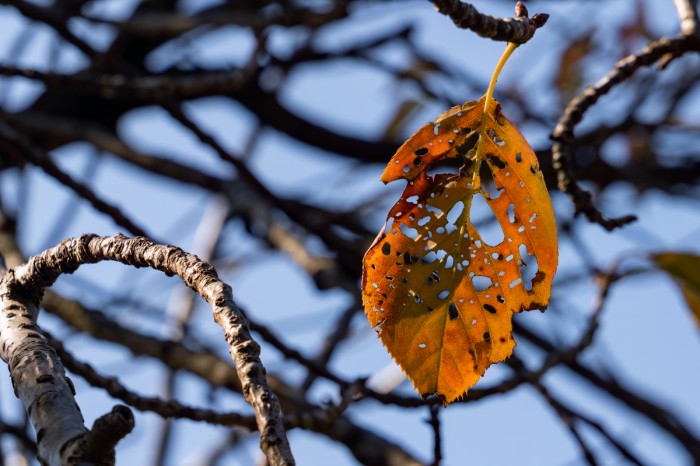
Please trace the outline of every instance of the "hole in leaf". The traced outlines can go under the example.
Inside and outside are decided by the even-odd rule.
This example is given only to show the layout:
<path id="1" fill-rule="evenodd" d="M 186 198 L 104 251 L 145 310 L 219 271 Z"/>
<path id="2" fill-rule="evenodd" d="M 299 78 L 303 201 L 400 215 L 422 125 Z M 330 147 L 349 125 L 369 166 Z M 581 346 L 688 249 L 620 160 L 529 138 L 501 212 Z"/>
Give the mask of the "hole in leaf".
<path id="1" fill-rule="evenodd" d="M 424 256 L 422 260 L 423 263 L 430 264 L 434 262 L 438 259 L 437 254 L 436 252 L 432 251 L 431 251 Z"/>
<path id="2" fill-rule="evenodd" d="M 458 310 L 454 302 L 451 302 L 448 308 L 448 311 L 450 320 L 454 320 L 458 318 L 459 316 Z"/>
<path id="3" fill-rule="evenodd" d="M 482 239 L 487 245 L 495 246 L 503 242 L 504 238 L 504 234 L 497 220 L 495 215 L 487 202 L 481 194 L 475 193 L 472 202 L 472 218 L 479 218 L 479 220 L 474 222 L 474 225 Z"/>
<path id="4" fill-rule="evenodd" d="M 430 221 L 431 217 L 429 216 L 425 216 L 421 218 L 420 218 L 417 223 L 419 226 L 423 226 L 427 224 Z"/>
<path id="5" fill-rule="evenodd" d="M 453 267 L 454 265 L 454 258 L 450 255 L 446 257 L 445 264 L 445 268 L 448 269 Z"/>
<path id="6" fill-rule="evenodd" d="M 418 202 L 419 197 L 417 195 L 413 195 L 406 199 L 406 202 L 414 204 L 417 204 Z"/>
<path id="7" fill-rule="evenodd" d="M 496 199 L 504 192 L 503 188 L 497 190 L 493 175 L 493 174 L 490 168 L 487 163 L 482 163 L 479 172 L 481 179 L 481 187 L 482 189 L 490 199 Z"/>
<path id="8" fill-rule="evenodd" d="M 496 132 L 492 129 L 487 131 L 487 134 L 492 138 L 493 142 L 499 146 L 504 146 L 505 142 L 497 136 Z"/>
<path id="9" fill-rule="evenodd" d="M 403 234 L 409 238 L 414 239 L 418 238 L 418 230 L 414 228 L 412 228 L 404 224 L 400 224 L 400 229 Z"/>
<path id="10" fill-rule="evenodd" d="M 532 289 L 532 281 L 538 270 L 538 265 L 536 257 L 530 254 L 524 244 L 519 245 L 519 253 L 522 261 L 522 265 L 520 271 L 523 281 L 525 289 L 529 291 Z"/>
<path id="11" fill-rule="evenodd" d="M 394 221 L 394 217 L 389 217 L 386 222 L 385 228 L 384 230 L 385 234 L 389 232 L 390 231 Z"/>
<path id="12" fill-rule="evenodd" d="M 444 290 L 437 294 L 438 299 L 443 300 L 447 298 L 449 296 L 450 292 L 449 290 Z"/>
<path id="13" fill-rule="evenodd" d="M 491 278 L 484 276 L 477 276 L 479 275 L 472 277 L 472 281 L 473 285 L 477 292 L 487 290 L 492 284 Z"/>
<path id="14" fill-rule="evenodd" d="M 457 174 L 459 171 L 460 161 L 456 158 L 446 158 L 433 162 L 427 169 L 427 174 L 431 176 L 438 174 L 447 173 Z"/>
<path id="15" fill-rule="evenodd" d="M 437 216 L 441 216 L 443 213 L 444 212 L 440 209 L 428 203 L 426 203 L 426 210 L 429 212 L 437 214 Z"/>
<path id="16" fill-rule="evenodd" d="M 507 211 L 508 215 L 509 222 L 511 223 L 515 223 L 515 214 L 514 210 L 515 206 L 514 204 L 510 204 Z"/>
<path id="17" fill-rule="evenodd" d="M 458 201 L 450 210 L 447 215 L 447 219 L 450 224 L 456 224 L 457 220 L 464 210 L 464 204 L 462 201 Z"/>

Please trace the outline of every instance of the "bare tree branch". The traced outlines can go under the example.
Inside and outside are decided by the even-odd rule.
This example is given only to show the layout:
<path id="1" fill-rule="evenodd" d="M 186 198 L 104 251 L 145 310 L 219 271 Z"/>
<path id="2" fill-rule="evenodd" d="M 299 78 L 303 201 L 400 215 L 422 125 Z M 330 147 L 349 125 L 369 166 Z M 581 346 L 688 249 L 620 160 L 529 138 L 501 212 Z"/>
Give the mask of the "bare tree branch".
<path id="1" fill-rule="evenodd" d="M 88 186 L 75 180 L 53 163 L 49 156 L 31 143 L 27 138 L 4 125 L 0 125 L 0 148 L 10 155 L 14 155 L 16 164 L 20 166 L 24 159 L 38 166 L 48 174 L 86 200 L 97 210 L 111 217 L 113 221 L 135 235 L 148 236 L 146 232 L 125 215 L 118 207 L 107 202 L 98 197 Z"/>
<path id="2" fill-rule="evenodd" d="M 518 2 L 516 9 L 516 18 L 510 18 L 502 19 L 483 14 L 469 3 L 458 0 L 430 0 L 439 12 L 448 16 L 452 19 L 456 26 L 476 32 L 479 36 L 495 40 L 523 44 L 533 37 L 536 30 L 545 24 L 549 16 L 548 14 L 537 14 L 528 19 L 527 11 L 522 2 Z"/>
<path id="3" fill-rule="evenodd" d="M 118 100 L 122 99 L 142 103 L 156 103 L 171 98 L 189 99 L 230 93 L 241 89 L 251 77 L 252 69 L 233 69 L 225 71 L 171 74 L 152 76 L 131 76 L 124 74 L 99 74 L 90 71 L 67 75 L 43 72 L 36 70 L 19 68 L 11 66 L 0 66 L 0 75 L 10 77 L 21 77 L 41 82 L 49 88 L 67 90 L 80 94 L 97 95 L 107 100 Z"/>
<path id="4" fill-rule="evenodd" d="M 627 57 L 619 61 L 610 73 L 570 102 L 551 135 L 554 142 L 552 149 L 552 159 L 554 168 L 557 172 L 559 189 L 569 195 L 575 206 L 577 214 L 584 214 L 591 221 L 599 224 L 609 231 L 629 223 L 637 218 L 633 215 L 608 219 L 593 205 L 591 194 L 578 186 L 572 163 L 571 146 L 575 139 L 573 132 L 575 125 L 581 121 L 586 111 L 614 87 L 622 83 L 641 67 L 652 65 L 666 55 L 679 56 L 687 52 L 700 50 L 700 40 L 691 36 L 683 36 L 673 39 L 660 39 L 651 43 L 638 53 Z"/>
<path id="5" fill-rule="evenodd" d="M 680 32 L 684 35 L 698 35 L 698 18 L 697 16 L 698 0 L 673 0 L 678 14 L 680 22 Z"/>
<path id="6" fill-rule="evenodd" d="M 114 465 L 114 447 L 121 438 L 130 432 L 134 424 L 133 416 L 127 408 L 121 407 L 99 419 L 91 430 L 87 430 L 79 408 L 74 399 L 75 391 L 72 383 L 66 375 L 62 363 L 36 324 L 39 300 L 32 291 L 26 289 L 26 285 L 34 280 L 31 269 L 21 267 L 8 270 L 0 280 L 0 302 L 2 306 L 0 325 L 2 332 L 0 339 L 0 356 L 8 364 L 16 395 L 24 404 L 37 434 L 38 457 L 42 463 L 51 466 Z"/>
<path id="7" fill-rule="evenodd" d="M 281 421 L 281 412 L 277 398 L 267 386 L 264 369 L 259 359 L 259 346 L 249 334 L 246 320 L 232 299 L 230 287 L 219 280 L 211 266 L 175 247 L 159 245 L 143 238 L 129 239 L 122 235 L 110 237 L 99 237 L 92 235 L 85 235 L 78 238 L 64 241 L 57 246 L 29 259 L 27 264 L 16 269 L 14 286 L 16 295 L 26 295 L 34 306 L 38 306 L 46 287 L 50 286 L 62 273 L 72 273 L 82 264 L 98 262 L 102 260 L 114 260 L 137 267 L 151 267 L 169 274 L 177 274 L 188 286 L 202 295 L 212 306 L 215 319 L 223 329 L 242 384 L 242 391 L 249 404 L 255 409 L 258 429 L 261 433 L 261 447 L 273 465 L 295 464 Z"/>

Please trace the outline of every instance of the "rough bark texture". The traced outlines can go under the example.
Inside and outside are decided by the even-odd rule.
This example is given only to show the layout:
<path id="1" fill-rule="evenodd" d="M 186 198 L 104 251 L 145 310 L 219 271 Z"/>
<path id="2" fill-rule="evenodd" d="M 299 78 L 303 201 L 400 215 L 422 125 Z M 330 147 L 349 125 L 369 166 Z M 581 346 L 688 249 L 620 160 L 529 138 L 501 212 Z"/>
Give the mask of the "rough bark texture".
<path id="1" fill-rule="evenodd" d="M 522 2 L 516 3 L 516 18 L 509 18 L 503 19 L 480 13 L 474 6 L 469 3 L 458 0 L 430 0 L 439 12 L 450 17 L 456 26 L 465 29 L 470 29 L 480 36 L 494 40 L 522 44 L 530 40 L 534 35 L 537 29 L 545 24 L 550 15 L 544 14 L 535 14 L 532 18 L 528 18 L 528 13 Z"/>
<path id="2" fill-rule="evenodd" d="M 28 305 L 23 298 L 14 299 L 8 285 L 12 277 L 5 277 L 0 285 L 0 299 L 2 303 L 2 313 L 0 317 L 1 340 L 0 354 L 9 367 L 16 396 L 24 403 L 37 435 L 38 456 L 41 463 L 48 465 L 59 465 L 63 464 L 60 452 L 64 446 L 87 432 L 82 416 L 73 396 L 72 387 L 58 358 L 35 324 L 35 319 L 38 312 L 36 305 Z"/>
<path id="3" fill-rule="evenodd" d="M 11 358 L 23 360 L 30 351 L 37 351 L 32 346 L 28 349 L 21 346 L 38 339 L 33 327 L 38 305 L 47 287 L 51 286 L 61 274 L 74 272 L 80 265 L 98 262 L 104 260 L 112 260 L 137 267 L 150 267 L 170 275 L 178 275 L 188 287 L 199 293 L 212 307 L 215 320 L 223 329 L 242 384 L 242 394 L 255 411 L 258 429 L 261 435 L 261 446 L 271 465 L 286 465 L 294 463 L 282 422 L 279 402 L 267 385 L 264 368 L 259 358 L 260 347 L 251 337 L 246 320 L 233 300 L 230 287 L 219 279 L 213 267 L 176 247 L 161 245 L 141 237 L 132 239 L 122 235 L 99 237 L 95 235 L 84 235 L 78 238 L 69 239 L 50 249 L 29 259 L 27 263 L 9 271 L 7 283 L 11 284 L 11 292 L 3 293 L 3 302 L 7 302 L 8 309 L 20 312 L 3 312 L 3 318 L 9 320 L 26 315 L 28 320 L 23 320 L 15 324 L 23 332 L 10 340 L 10 344 L 18 342 L 7 358 L 13 371 L 13 381 L 29 372 Z M 72 438 L 83 433 L 82 421 L 77 406 L 69 397 L 75 409 L 71 411 L 69 426 L 81 425 L 76 431 L 68 430 Z M 21 398 L 31 403 L 25 403 L 29 410 L 35 397 L 32 383 L 22 383 L 22 387 L 28 387 L 29 393 Z M 10 299 L 14 296 L 20 296 L 33 307 L 34 312 L 21 312 L 24 308 Z M 41 337 L 43 344 L 53 356 L 52 365 L 64 371 L 53 350 L 47 344 L 45 338 Z M 37 384 L 53 380 L 53 375 L 44 377 Z M 61 437 L 63 446 L 68 439 Z M 39 422 L 37 432 L 44 426 Z M 50 445 L 54 447 L 59 443 L 52 441 Z"/>

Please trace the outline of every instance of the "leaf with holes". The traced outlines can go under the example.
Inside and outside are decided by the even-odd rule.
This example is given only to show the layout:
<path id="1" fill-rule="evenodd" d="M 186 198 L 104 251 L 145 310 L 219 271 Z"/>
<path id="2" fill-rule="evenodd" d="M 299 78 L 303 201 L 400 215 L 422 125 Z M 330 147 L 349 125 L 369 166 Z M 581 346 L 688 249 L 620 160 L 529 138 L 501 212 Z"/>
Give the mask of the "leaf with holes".
<path id="1" fill-rule="evenodd" d="M 680 288 L 687 303 L 696 320 L 696 324 L 700 325 L 700 256 L 688 253 L 676 253 L 668 252 L 654 255 L 652 258 L 660 268 L 672 276 Z"/>
<path id="2" fill-rule="evenodd" d="M 365 255 L 362 286 L 365 311 L 382 342 L 423 397 L 437 394 L 446 404 L 454 401 L 478 380 L 489 366 L 507 358 L 514 348 L 511 319 L 513 314 L 522 310 L 543 309 L 547 306 L 558 258 L 556 224 L 550 199 L 534 152 L 515 126 L 502 115 L 499 104 L 487 94 L 480 100 L 452 108 L 418 131 L 399 148 L 382 175 L 382 181 L 409 180 L 404 193 L 389 213 L 385 226 Z M 497 221 L 502 236 L 500 241 L 488 241 L 470 219 L 475 200 L 481 196 Z M 458 174 L 428 175 L 426 171 L 431 165 L 447 158 L 456 158 L 462 166 Z M 494 191 L 487 190 L 481 176 L 491 173 Z"/>

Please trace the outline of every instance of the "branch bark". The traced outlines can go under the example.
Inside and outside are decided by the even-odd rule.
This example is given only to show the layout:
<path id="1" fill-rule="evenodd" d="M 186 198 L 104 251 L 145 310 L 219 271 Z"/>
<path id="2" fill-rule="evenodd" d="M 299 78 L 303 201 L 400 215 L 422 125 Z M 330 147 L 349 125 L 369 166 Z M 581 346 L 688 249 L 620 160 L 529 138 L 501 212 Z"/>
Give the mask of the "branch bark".
<path id="1" fill-rule="evenodd" d="M 470 29 L 480 36 L 494 40 L 522 44 L 530 40 L 534 35 L 537 29 L 543 26 L 548 19 L 549 14 L 535 14 L 532 18 L 528 18 L 527 11 L 522 2 L 518 2 L 516 8 L 516 18 L 509 18 L 503 19 L 483 14 L 470 4 L 459 0 L 430 0 L 439 12 L 450 17 L 456 26 L 463 29 Z"/>
<path id="2" fill-rule="evenodd" d="M 246 320 L 232 299 L 231 288 L 218 279 L 216 272 L 210 265 L 176 247 L 157 244 L 141 237 L 131 239 L 124 236 L 100 237 L 93 235 L 84 235 L 78 238 L 66 240 L 57 246 L 29 259 L 26 264 L 12 269 L 5 275 L 12 280 L 3 279 L 3 285 L 12 284 L 11 288 L 1 293 L 3 307 L 2 322 L 7 327 L 15 326 L 20 337 L 16 339 L 20 348 L 10 355 L 24 360 L 28 351 L 20 346 L 24 342 L 30 344 L 37 339 L 33 321 L 38 313 L 38 307 L 45 289 L 54 283 L 61 274 L 74 272 L 80 265 L 105 260 L 113 260 L 137 267 L 150 267 L 170 275 L 177 275 L 192 289 L 198 292 L 212 307 L 215 320 L 223 329 L 242 384 L 242 391 L 246 400 L 254 408 L 258 429 L 261 434 L 261 446 L 271 465 L 293 465 L 294 461 L 281 419 L 281 410 L 277 398 L 267 385 L 264 368 L 259 358 L 260 347 L 251 337 Z M 71 403 L 63 403 L 74 409 L 70 412 L 71 425 L 83 424 L 79 410 L 70 396 Z M 12 379 L 22 381 L 24 371 L 15 368 Z M 70 433 L 73 438 L 85 432 L 76 428 Z M 51 354 L 63 371 L 53 349 L 43 350 Z M 14 339 L 4 345 L 15 349 Z M 21 313 L 27 314 L 23 320 L 16 318 Z M 41 342 L 48 348 L 47 340 L 42 337 Z M 64 445 L 69 440 L 61 437 Z M 9 337 L 3 332 L 3 341 Z M 62 428 L 59 433 L 66 436 Z"/>
<path id="3" fill-rule="evenodd" d="M 698 0 L 674 0 L 674 4 L 678 14 L 680 22 L 680 32 L 684 35 L 694 35 L 698 34 L 698 21 L 697 14 Z"/>
<path id="4" fill-rule="evenodd" d="M 79 408 L 74 398 L 75 390 L 60 360 L 36 324 L 39 302 L 33 293 L 28 293 L 24 285 L 31 272 L 24 267 L 8 270 L 0 281 L 0 305 L 2 310 L 0 314 L 0 356 L 8 364 L 16 396 L 22 401 L 37 435 L 38 459 L 43 466 L 114 465 L 114 448 L 119 440 L 131 431 L 134 425 L 133 415 L 129 409 L 118 405 L 114 410 L 96 421 L 92 430 L 87 430 Z"/>

